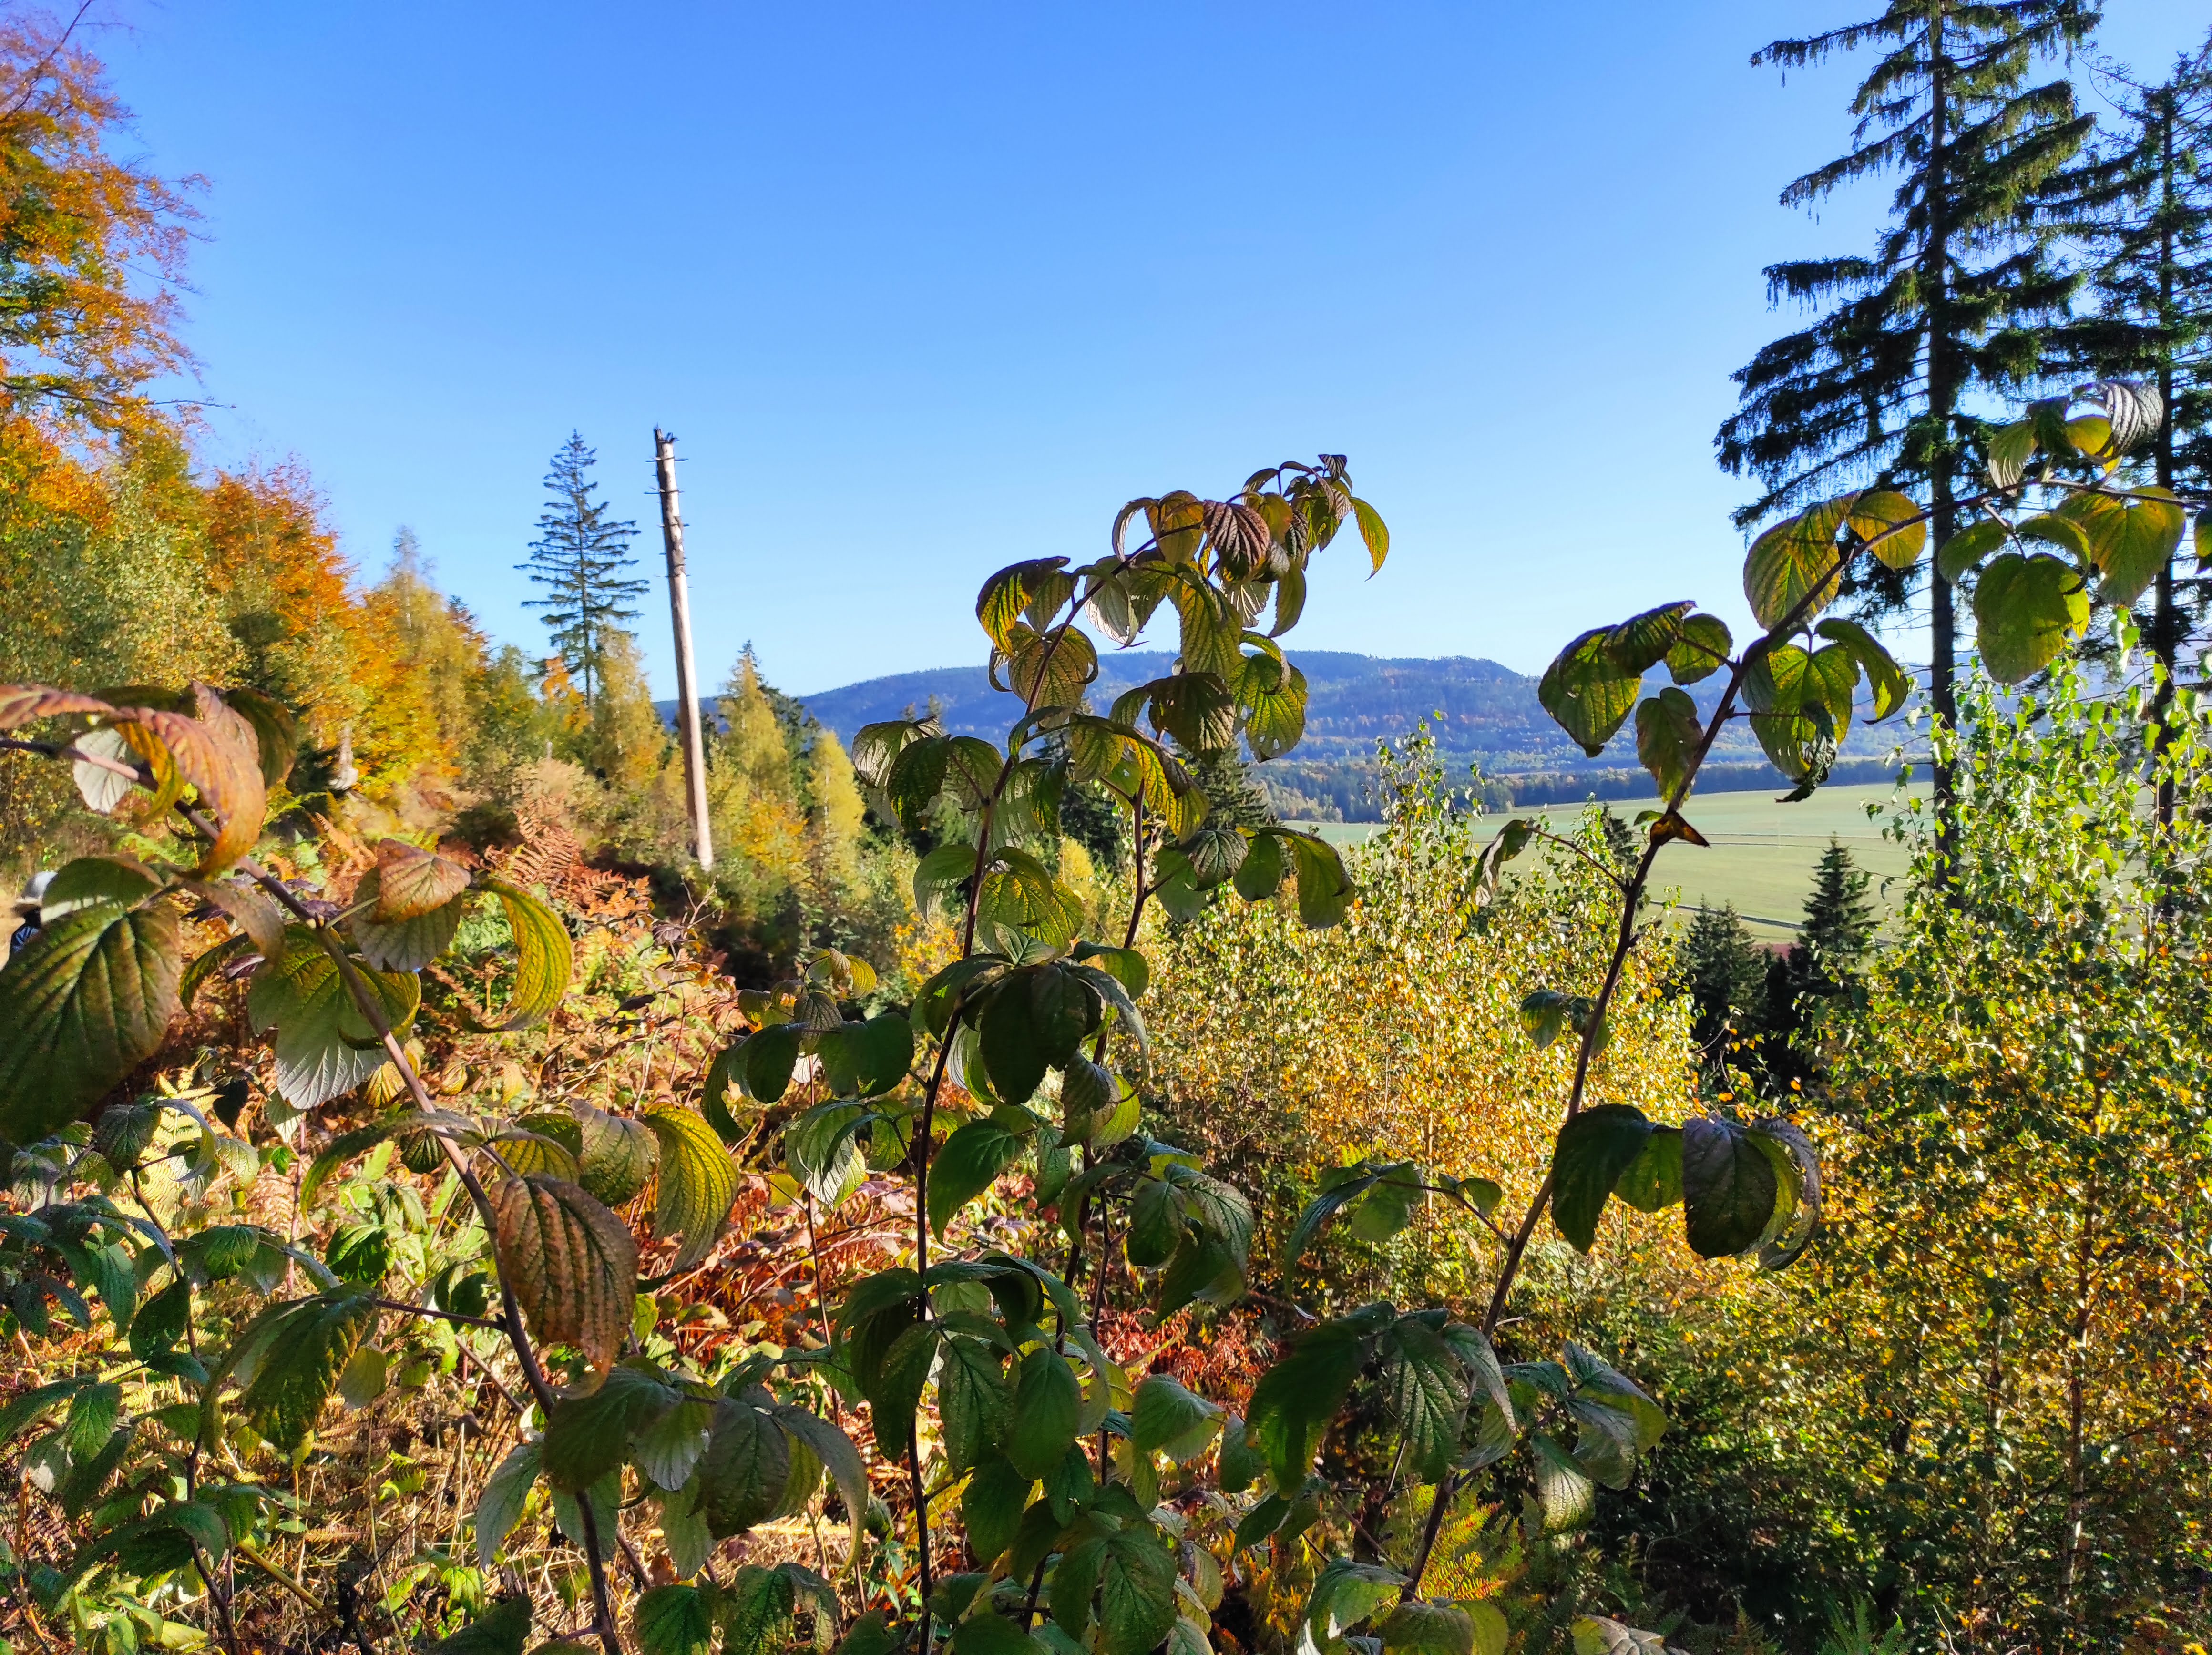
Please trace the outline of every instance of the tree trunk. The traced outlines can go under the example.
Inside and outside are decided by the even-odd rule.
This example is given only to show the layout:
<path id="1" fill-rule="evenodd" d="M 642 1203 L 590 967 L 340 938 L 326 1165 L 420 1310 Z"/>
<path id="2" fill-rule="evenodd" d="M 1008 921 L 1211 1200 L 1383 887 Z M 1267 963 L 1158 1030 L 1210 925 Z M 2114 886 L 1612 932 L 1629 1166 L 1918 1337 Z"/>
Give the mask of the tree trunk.
<path id="1" fill-rule="evenodd" d="M 1960 368 L 1948 295 L 1948 203 L 1951 191 L 1945 0 L 1929 0 L 1930 118 L 1926 195 L 1929 214 L 1928 240 L 1922 257 L 1921 283 L 1924 296 L 1928 367 L 1927 458 L 1931 482 L 1931 534 L 1933 548 L 1942 548 L 1957 532 L 1953 422 L 1959 393 Z M 1952 589 L 1936 572 L 1931 556 L 1929 694 L 1934 720 L 1948 729 L 1955 725 L 1955 620 Z M 1938 759 L 1934 767 L 1936 805 L 1945 867 L 1954 848 L 1953 809 L 1955 770 L 1948 760 Z"/>

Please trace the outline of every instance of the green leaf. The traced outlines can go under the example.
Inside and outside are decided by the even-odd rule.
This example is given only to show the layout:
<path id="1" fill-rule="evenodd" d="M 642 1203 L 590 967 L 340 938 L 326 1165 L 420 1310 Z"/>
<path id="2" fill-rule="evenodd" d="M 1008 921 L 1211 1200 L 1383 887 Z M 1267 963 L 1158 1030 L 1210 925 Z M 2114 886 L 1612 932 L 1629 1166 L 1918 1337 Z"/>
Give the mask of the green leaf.
<path id="1" fill-rule="evenodd" d="M 1682 1144 L 1682 1175 L 1687 1240 L 1693 1252 L 1709 1258 L 1741 1252 L 1760 1239 L 1775 1215 L 1778 1186 L 1775 1169 L 1765 1153 L 1736 1123 L 1699 1117 L 1684 1125 Z"/>
<path id="2" fill-rule="evenodd" d="M 1407 1650 L 1416 1655 L 1474 1655 L 1476 1632 L 1468 1610 L 1455 1604 L 1405 1601 L 1398 1605 L 1380 1628 L 1384 1650 Z"/>
<path id="3" fill-rule="evenodd" d="M 430 1655 L 521 1655 L 532 1627 L 532 1604 L 526 1595 L 501 1598 L 461 1630 L 428 1646 Z"/>
<path id="4" fill-rule="evenodd" d="M 648 1111 L 643 1119 L 659 1142 L 659 1186 L 653 1230 L 656 1240 L 679 1239 L 682 1246 L 665 1270 L 672 1274 L 692 1269 L 711 1252 L 736 1201 L 738 1172 L 714 1130 L 701 1116 L 680 1108 L 661 1107 Z"/>
<path id="5" fill-rule="evenodd" d="M 683 1488 L 706 1446 L 712 1422 L 712 1405 L 705 1401 L 686 1397 L 635 1431 L 630 1458 L 640 1472 L 660 1490 L 672 1491 Z"/>
<path id="6" fill-rule="evenodd" d="M 1423 1482 L 1438 1482 L 1449 1474 L 1456 1458 L 1463 1416 L 1471 1393 L 1466 1373 L 1438 1330 L 1413 1318 L 1404 1318 L 1384 1333 L 1380 1342 L 1384 1399 L 1399 1425 L 1408 1469 Z"/>
<path id="7" fill-rule="evenodd" d="M 1640 688 L 1641 674 L 1623 672 L 1605 647 L 1612 629 L 1601 627 L 1585 632 L 1568 645 L 1547 668 L 1539 684 L 1539 700 L 1546 710 L 1589 756 L 1598 756 L 1633 708 Z"/>
<path id="8" fill-rule="evenodd" d="M 1359 531 L 1370 557 L 1370 573 L 1379 571 L 1388 554 L 1389 540 L 1387 526 L 1375 508 L 1354 496 L 1352 506 Z"/>
<path id="9" fill-rule="evenodd" d="M 989 1454 L 1000 1437 L 1009 1399 L 998 1350 L 981 1340 L 961 1337 L 945 1337 L 938 1371 L 938 1403 L 947 1460 L 957 1470 L 978 1464 Z"/>
<path id="10" fill-rule="evenodd" d="M 1624 1105 L 1601 1105 L 1583 1111 L 1562 1127 L 1556 1142 L 1553 1163 L 1552 1216 L 1561 1234 L 1581 1252 L 1589 1252 L 1604 1206 L 1626 1170 L 1636 1162 L 1654 1131 L 1651 1123 L 1638 1109 Z"/>
<path id="11" fill-rule="evenodd" d="M 247 995 L 248 1020 L 258 1034 L 275 1029 L 276 1078 L 279 1092 L 293 1107 L 305 1112 L 356 1088 L 387 1061 L 374 1027 L 359 1009 L 336 964 L 312 931 L 297 925 L 287 928 L 285 950 L 255 970 Z M 410 1025 L 419 1003 L 420 985 L 412 973 L 380 972 L 356 964 L 356 970 L 378 1002 L 386 1023 L 397 1034 Z"/>
<path id="12" fill-rule="evenodd" d="M 630 1367 L 616 1366 L 596 1389 L 584 1395 L 566 1397 L 554 1403 L 541 1444 L 542 1466 L 552 1486 L 572 1493 L 584 1491 L 624 1462 L 631 1434 L 675 1407 L 678 1394 L 649 1375 Z"/>
<path id="13" fill-rule="evenodd" d="M 1544 1531 L 1553 1533 L 1583 1526 L 1595 1513 L 1595 1486 L 1582 1465 L 1547 1435 L 1539 1433 L 1532 1438 L 1534 1468 Z"/>
<path id="14" fill-rule="evenodd" d="M 119 856 L 93 856 L 74 859 L 55 872 L 38 903 L 40 924 L 50 926 L 70 913 L 105 903 L 130 907 L 164 889 L 163 878 L 136 859 Z"/>
<path id="15" fill-rule="evenodd" d="M 1994 518 L 1982 518 L 1968 525 L 1938 549 L 1936 567 L 1939 579 L 1954 585 L 1986 555 L 2005 543 L 2009 535 L 2004 523 Z"/>
<path id="16" fill-rule="evenodd" d="M 540 900 L 499 879 L 484 878 L 481 884 L 500 900 L 517 950 L 516 973 L 508 1003 L 509 1017 L 501 1028 L 509 1031 L 535 1025 L 548 1017 L 565 995 L 573 973 L 573 946 L 568 932 L 556 914 Z"/>
<path id="17" fill-rule="evenodd" d="M 611 1207 L 626 1203 L 641 1191 L 653 1176 L 657 1154 L 655 1135 L 645 1124 L 582 1104 L 575 1114 L 579 1133 L 578 1173 L 575 1179 L 594 1198 Z"/>
<path id="18" fill-rule="evenodd" d="M 1928 534 L 1926 515 L 1910 497 L 1891 491 L 1868 491 L 1856 496 L 1847 519 L 1850 528 L 1887 567 L 1901 571 L 1914 567 L 1924 548 Z"/>
<path id="19" fill-rule="evenodd" d="M 697 1587 L 678 1584 L 655 1587 L 641 1595 L 635 1613 L 635 1631 L 641 1655 L 710 1655 L 714 1628 L 703 1592 Z"/>
<path id="20" fill-rule="evenodd" d="M 950 1219 L 962 1207 L 981 1194 L 1018 1156 L 1025 1141 L 994 1119 L 972 1120 L 954 1131 L 932 1162 L 928 1194 L 928 1215 L 933 1230 L 941 1240 Z"/>
<path id="21" fill-rule="evenodd" d="M 797 1597 L 793 1579 L 784 1569 L 747 1565 L 739 1569 L 724 1595 L 717 1618 L 724 1634 L 722 1655 L 766 1655 L 785 1644 Z"/>
<path id="22" fill-rule="evenodd" d="M 2069 497 L 2057 515 L 2079 523 L 2084 533 L 2087 559 L 2104 577 L 2098 596 L 2120 608 L 2134 603 L 2179 549 L 2186 522 L 2186 511 L 2167 489 L 2148 485 L 2130 490 L 2126 498 L 2098 492 L 2078 493 Z"/>
<path id="23" fill-rule="evenodd" d="M 863 1021 L 845 1022 L 839 1029 L 824 1031 L 817 1039 L 817 1052 L 833 1095 L 872 1097 L 891 1090 L 908 1076 L 915 1045 L 912 1024 L 903 1016 L 887 1013 Z"/>
<path id="24" fill-rule="evenodd" d="M 1824 773 L 1823 757 L 1832 750 L 1835 728 L 1827 702 L 1830 687 L 1825 675 L 1815 670 L 1813 657 L 1795 645 L 1784 644 L 1762 649 L 1744 676 L 1744 693 L 1754 735 L 1775 767 L 1795 781 Z"/>
<path id="25" fill-rule="evenodd" d="M 501 1277 L 514 1292 L 536 1337 L 542 1342 L 574 1345 L 596 1368 L 607 1368 L 629 1331 L 634 1313 L 637 1258 L 635 1240 L 620 1220 L 578 1185 L 538 1175 L 502 1180 L 493 1191 L 495 1251 Z"/>
<path id="26" fill-rule="evenodd" d="M 366 961 L 378 970 L 407 972 L 416 971 L 444 954 L 454 940 L 468 905 L 465 895 L 426 911 L 408 912 L 388 918 L 380 916 L 380 870 L 372 869 L 362 877 L 356 892 L 356 903 L 370 905 L 347 917 L 347 930 Z"/>
<path id="27" fill-rule="evenodd" d="M 1683 689 L 1669 687 L 1638 704 L 1636 715 L 1636 739 L 1638 759 L 1652 775 L 1661 798 L 1674 798 L 1689 779 L 1691 761 L 1704 735 L 1698 712 L 1691 697 Z"/>
<path id="28" fill-rule="evenodd" d="M 1376 1181 L 1357 1204 L 1349 1229 L 1355 1238 L 1370 1243 L 1381 1243 L 1401 1233 L 1411 1222 L 1413 1211 L 1425 1202 L 1427 1191 L 1421 1185 L 1419 1171 L 1409 1163 L 1401 1163 L 1382 1170 Z"/>
<path id="29" fill-rule="evenodd" d="M 1232 884 L 1238 895 L 1251 902 L 1271 897 L 1279 887 L 1287 870 L 1281 840 L 1273 835 L 1260 834 L 1250 840 L 1245 856 L 1235 871 Z"/>
<path id="30" fill-rule="evenodd" d="M 1251 656 L 1238 688 L 1237 700 L 1245 721 L 1246 739 L 1255 759 L 1262 761 L 1279 757 L 1297 745 L 1304 732 L 1310 692 L 1304 674 L 1292 664 L 1275 662 L 1270 656 Z"/>
<path id="31" fill-rule="evenodd" d="M 1097 1570 L 1097 1617 L 1102 1633 L 1100 1646 L 1104 1655 L 1146 1655 L 1167 1635 L 1176 1620 L 1175 1585 L 1176 1573 L 1173 1555 L 1157 1530 L 1145 1523 L 1106 1536 Z"/>
<path id="32" fill-rule="evenodd" d="M 2033 421 L 2025 419 L 1986 433 L 1985 440 L 1988 479 L 1993 487 L 2001 491 L 2014 489 L 2021 482 L 2027 464 L 2035 452 L 2037 445 Z"/>
<path id="33" fill-rule="evenodd" d="M 955 840 L 938 846 L 919 860 L 911 882 L 917 912 L 925 919 L 951 920 L 964 910 L 963 888 L 975 873 L 976 849 L 971 845 Z"/>
<path id="34" fill-rule="evenodd" d="M 287 1452 L 296 1447 L 305 1438 L 357 1347 L 377 1318 L 376 1305 L 364 1294 L 348 1290 L 276 1305 L 264 1312 L 240 1336 L 225 1365 L 233 1365 L 247 1349 L 259 1354 L 259 1366 L 237 1404 L 261 1435 Z"/>
<path id="35" fill-rule="evenodd" d="M 1406 1578 L 1387 1567 L 1338 1558 L 1330 1560 L 1316 1578 L 1308 1601 L 1304 1620 L 1315 1644 L 1324 1647 L 1337 1643 L 1346 1633 L 1368 1618 L 1406 1585 Z"/>
<path id="36" fill-rule="evenodd" d="M 1666 658 L 1682 638 L 1684 621 L 1694 608 L 1692 602 L 1682 601 L 1646 610 L 1608 630 L 1603 646 L 1606 653 L 1617 670 L 1638 676 Z"/>
<path id="37" fill-rule="evenodd" d="M 986 1610 L 969 1615 L 954 1628 L 950 1646 L 955 1655 L 1043 1655 L 1027 1633 L 1003 1616 Z"/>
<path id="38" fill-rule="evenodd" d="M 1734 647 L 1729 629 L 1718 617 L 1707 614 L 1692 614 L 1683 620 L 1680 638 L 1669 650 L 1664 659 L 1674 684 L 1685 685 L 1699 682 L 1726 664 Z"/>
<path id="39" fill-rule="evenodd" d="M 1682 1200 L 1682 1134 L 1679 1128 L 1656 1125 L 1644 1143 L 1641 1150 L 1620 1173 L 1612 1192 L 1640 1212 L 1655 1212 Z"/>
<path id="40" fill-rule="evenodd" d="M 1006 1439 L 1006 1456 L 1017 1470 L 1035 1479 L 1046 1476 L 1056 1467 L 1078 1434 L 1082 1398 L 1080 1386 L 1068 1361 L 1048 1344 L 1035 1348 L 1024 1357 L 1018 1370 Z"/>
<path id="41" fill-rule="evenodd" d="M 1849 494 L 1816 505 L 1768 529 L 1757 538 L 1746 558 L 1744 591 L 1757 623 L 1771 631 L 1790 621 L 1804 625 L 1833 600 L 1838 590 L 1843 558 L 1837 543 L 1837 532 L 1847 518 L 1857 496 Z"/>
<path id="42" fill-rule="evenodd" d="M 1277 1490 L 1287 1492 L 1303 1487 L 1326 1429 L 1349 1391 L 1380 1329 L 1372 1320 L 1357 1316 L 1322 1324 L 1305 1334 L 1291 1353 L 1261 1377 L 1253 1392 L 1245 1427 L 1248 1440 L 1264 1455 Z"/>
<path id="43" fill-rule="evenodd" d="M 981 1056 L 991 1085 L 1002 1101 L 1018 1105 L 1033 1096 L 1048 1068 L 1067 1063 L 1081 1040 L 1096 1028 L 1100 1011 L 1097 992 L 1079 977 L 1054 963 L 1010 972 L 994 989 L 982 1013 L 980 1028 Z"/>
<path id="44" fill-rule="evenodd" d="M 106 903 L 77 911 L 40 930 L 0 967 L 0 1139 L 24 1145 L 43 1138 L 73 1119 L 161 1046 L 170 1018 L 179 1009 L 179 942 L 174 918 L 165 905 L 134 910 Z"/>
<path id="45" fill-rule="evenodd" d="M 1131 1438 L 1139 1454 L 1164 1452 L 1178 1464 L 1194 1457 L 1220 1428 L 1224 1416 L 1222 1408 L 1195 1395 L 1167 1374 L 1149 1374 L 1135 1389 L 1131 1416 Z"/>
<path id="46" fill-rule="evenodd" d="M 2090 604 L 2081 573 L 2061 560 L 2044 554 L 2027 558 L 2008 553 L 1993 561 L 1983 573 L 1973 595 L 1978 652 L 1986 670 L 2001 683 L 2018 683 L 2049 664 L 2087 625 Z"/>
<path id="47" fill-rule="evenodd" d="M 1008 662 L 1008 679 L 1012 689 L 1031 709 L 1070 708 L 1080 706 L 1086 688 L 1099 675 L 1097 650 L 1087 636 L 1072 625 L 1054 633 L 1030 634 L 1021 640 Z"/>
<path id="48" fill-rule="evenodd" d="M 1279 838 L 1291 851 L 1296 877 L 1298 909 L 1302 924 L 1310 929 L 1327 929 L 1343 922 L 1353 889 L 1338 851 L 1316 835 L 1279 832 Z"/>
<path id="49" fill-rule="evenodd" d="M 862 1525 L 867 1516 L 870 1495 L 866 1470 L 857 1448 L 845 1433 L 831 1422 L 798 1406 L 777 1404 L 768 1410 L 788 1436 L 805 1445 L 827 1470 L 848 1511 L 852 1530 L 851 1545 L 857 1549 Z"/>
<path id="50" fill-rule="evenodd" d="M 1016 625 L 1039 597 L 1073 587 L 1065 573 L 1070 560 L 1057 556 L 1025 561 L 997 571 L 988 579 L 979 592 L 976 605 L 977 618 L 994 645 L 1003 651 L 1012 646 Z"/>
<path id="51" fill-rule="evenodd" d="M 739 1081 L 745 1094 L 757 1102 L 772 1105 L 783 1098 L 796 1065 L 805 1030 L 796 1023 L 785 1023 L 760 1028 L 744 1041 L 736 1065 Z"/>
<path id="52" fill-rule="evenodd" d="M 1872 700 L 1872 718 L 1878 722 L 1903 707 L 1912 683 L 1886 648 L 1857 622 L 1833 617 L 1822 620 L 1815 629 L 1818 635 L 1831 640 L 1848 652 L 1859 668 L 1864 672 Z"/>
<path id="53" fill-rule="evenodd" d="M 1006 1458 L 994 1456 L 977 1465 L 962 1496 L 961 1511 L 970 1548 L 979 1562 L 987 1567 L 1004 1554 L 1013 1541 L 1020 1525 L 1026 1500 L 1034 1480 L 1018 1472 Z"/>
<path id="54" fill-rule="evenodd" d="M 718 1404 L 708 1447 L 696 1473 L 700 1492 L 696 1506 L 715 1538 L 725 1539 L 767 1520 L 780 1507 L 792 1470 L 790 1448 L 784 1431 L 774 1418 L 744 1400 L 726 1400 Z"/>
<path id="55" fill-rule="evenodd" d="M 538 1442 L 524 1442 L 511 1449 L 485 1482 L 474 1514 L 475 1544 L 480 1567 L 488 1573 L 495 1567 L 499 1548 L 520 1519 L 531 1488 L 540 1471 L 540 1450 Z"/>

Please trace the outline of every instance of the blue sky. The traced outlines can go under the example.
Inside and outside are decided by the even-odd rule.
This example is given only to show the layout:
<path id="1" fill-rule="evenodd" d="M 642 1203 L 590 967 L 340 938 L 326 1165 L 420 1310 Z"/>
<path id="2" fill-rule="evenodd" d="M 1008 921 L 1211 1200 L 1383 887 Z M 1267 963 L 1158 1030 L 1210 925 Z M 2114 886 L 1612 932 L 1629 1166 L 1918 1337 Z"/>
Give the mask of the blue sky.
<path id="1" fill-rule="evenodd" d="M 1869 12 L 1870 0 L 1802 4 L 1155 4 L 526 5 L 114 0 L 100 38 L 149 166 L 206 178 L 187 337 L 204 361 L 211 460 L 305 460 L 355 561 L 374 574 L 403 523 L 495 637 L 543 647 L 520 574 L 548 456 L 580 429 L 655 580 L 640 625 L 657 686 L 672 688 L 650 459 L 655 423 L 678 433 L 702 677 L 712 685 L 749 639 L 772 682 L 802 694 L 884 673 L 981 659 L 972 595 L 989 570 L 1024 556 L 1096 556 L 1122 500 L 1178 487 L 1218 495 L 1260 464 L 1336 450 L 1394 528 L 1391 562 L 1375 579 L 1348 542 L 1326 555 L 1296 644 L 1392 655 L 1484 655 L 1533 672 L 1574 632 L 1682 596 L 1741 617 L 1738 484 L 1714 467 L 1710 439 L 1734 401 L 1728 374 L 1791 318 L 1767 310 L 1759 270 L 1775 258 L 1861 246 L 1887 191 L 1863 191 L 1812 219 L 1775 204 L 1781 185 L 1844 146 L 1856 63 L 1783 77 L 1747 64 L 1758 45 Z M 2154 69 L 2203 28 L 2201 3 L 2116 0 L 2105 47 Z"/>

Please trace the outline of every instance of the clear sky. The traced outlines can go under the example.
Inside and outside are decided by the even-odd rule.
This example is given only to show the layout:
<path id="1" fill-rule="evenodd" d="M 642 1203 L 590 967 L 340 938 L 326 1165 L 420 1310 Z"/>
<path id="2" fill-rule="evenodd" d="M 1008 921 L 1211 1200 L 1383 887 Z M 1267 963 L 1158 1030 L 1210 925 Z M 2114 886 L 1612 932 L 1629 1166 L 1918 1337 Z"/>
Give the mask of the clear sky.
<path id="1" fill-rule="evenodd" d="M 1729 373 L 1791 318 L 1765 306 L 1765 263 L 1863 246 L 1887 192 L 1866 189 L 1812 219 L 1775 204 L 1782 185 L 1844 147 L 1856 62 L 1784 78 L 1747 62 L 1763 41 L 1870 13 L 1874 0 L 1650 3 L 969 3 L 963 0 L 799 5 L 111 0 L 99 37 L 150 167 L 205 178 L 187 338 L 204 361 L 211 460 L 305 460 L 356 562 L 373 575 L 403 523 L 495 637 L 543 648 L 520 574 L 548 457 L 580 429 L 654 580 L 640 625 L 657 688 L 673 688 L 651 468 L 653 425 L 678 434 L 702 676 L 712 686 L 750 639 L 771 682 L 801 694 L 883 673 L 980 660 L 972 595 L 991 568 L 1030 555 L 1097 556 L 1122 500 L 1178 487 L 1218 496 L 1261 464 L 1334 450 L 1394 528 L 1392 560 L 1374 580 L 1350 537 L 1326 555 L 1296 644 L 1394 655 L 1478 654 L 1533 672 L 1576 630 L 1683 596 L 1740 617 L 1739 485 L 1713 464 L 1711 433 L 1734 403 Z M 2205 27 L 2202 0 L 2112 0 L 2105 48 L 2154 70 Z"/>

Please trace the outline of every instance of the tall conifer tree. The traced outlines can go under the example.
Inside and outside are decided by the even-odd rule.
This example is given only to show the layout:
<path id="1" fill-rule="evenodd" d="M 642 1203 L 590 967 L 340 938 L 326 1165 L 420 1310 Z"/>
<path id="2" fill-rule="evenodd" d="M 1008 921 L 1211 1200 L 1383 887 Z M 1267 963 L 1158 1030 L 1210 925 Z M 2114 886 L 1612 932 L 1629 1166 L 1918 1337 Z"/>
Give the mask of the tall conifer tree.
<path id="1" fill-rule="evenodd" d="M 531 557 L 518 567 L 548 593 L 525 604 L 542 610 L 555 647 L 581 688 L 586 705 L 595 709 L 604 682 L 608 633 L 638 614 L 630 602 L 645 591 L 648 583 L 625 573 L 636 564 L 627 548 L 637 531 L 634 522 L 611 520 L 589 472 L 597 457 L 575 432 L 555 455 L 544 485 L 550 498 L 538 523 L 541 537 L 530 543 Z"/>
<path id="2" fill-rule="evenodd" d="M 1879 17 L 1811 37 L 1770 43 L 1752 61 L 1796 68 L 1868 45 L 1881 52 L 1851 104 L 1857 121 L 1850 153 L 1791 183 L 1780 197 L 1785 205 L 1811 207 L 1844 185 L 1878 173 L 1899 175 L 1890 222 L 1870 254 L 1779 263 L 1766 270 L 1771 296 L 1822 308 L 1813 324 L 1770 343 L 1738 375 L 1741 405 L 1716 437 L 1723 469 L 1758 477 L 1765 491 L 1737 514 L 1741 524 L 1866 482 L 1924 488 L 1936 545 L 1954 534 L 1979 423 L 1969 407 L 1974 394 L 2031 379 L 2040 367 L 2037 329 L 2062 312 L 2073 284 L 2045 257 L 2050 230 L 2033 222 L 2033 193 L 2078 150 L 2090 130 L 2065 79 L 2029 84 L 2039 59 L 2067 52 L 2086 38 L 2098 15 L 2091 0 L 1893 0 Z M 1930 579 L 1930 698 L 1937 717 L 1954 719 L 1954 622 L 1951 589 Z M 1878 615 L 1908 605 L 1910 577 L 1877 566 L 1858 592 L 1863 613 Z M 1938 792 L 1948 797 L 1949 775 L 1938 772 Z"/>
<path id="3" fill-rule="evenodd" d="M 2146 85 L 2112 68 L 2098 72 L 2117 112 L 2094 150 L 2051 182 L 2051 220 L 2090 248 L 2089 279 L 2095 307 L 2058 336 L 2056 367 L 2070 376 L 2139 379 L 2155 387 L 2166 418 L 2142 449 L 2160 488 L 2212 486 L 2212 35 L 2194 55 L 2182 55 L 2166 80 Z M 2170 560 L 2156 577 L 2143 635 L 2166 672 L 2155 711 L 2162 715 L 2171 698 L 2191 625 Z M 2172 788 L 2160 789 L 2161 815 L 2172 810 Z"/>

